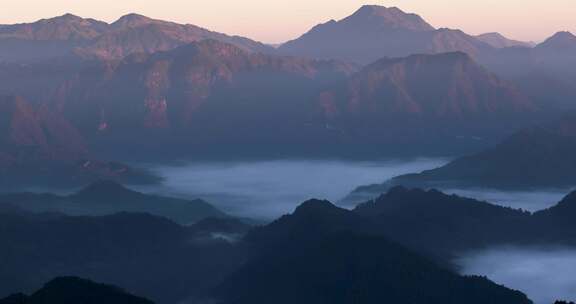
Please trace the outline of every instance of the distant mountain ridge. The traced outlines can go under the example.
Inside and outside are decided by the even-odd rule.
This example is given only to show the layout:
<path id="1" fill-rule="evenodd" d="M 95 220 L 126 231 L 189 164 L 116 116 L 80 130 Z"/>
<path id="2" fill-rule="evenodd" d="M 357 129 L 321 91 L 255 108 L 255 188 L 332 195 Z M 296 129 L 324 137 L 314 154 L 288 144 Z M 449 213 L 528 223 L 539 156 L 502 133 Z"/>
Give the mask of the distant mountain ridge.
<path id="1" fill-rule="evenodd" d="M 391 57 L 402 57 L 414 54 L 427 53 L 436 53 L 460 51 L 465 52 L 473 56 L 478 56 L 492 50 L 492 46 L 459 30 L 443 29 L 436 29 L 427 23 L 418 15 L 406 13 L 396 7 L 390 8 L 374 5 L 362 7 L 352 15 L 339 21 L 332 21 L 318 25 L 297 39 L 288 42 L 279 47 L 280 52 L 293 55 L 321 58 L 332 58 L 351 61 L 363 64 L 367 64 L 386 56 Z"/>
<path id="2" fill-rule="evenodd" d="M 252 40 L 243 37 L 226 35 L 188 24 L 184 25 L 176 23 L 152 19 L 138 14 L 130 14 L 120 17 L 115 23 L 110 24 L 92 19 L 86 19 L 70 14 L 30 23 L 0 26 L 0 61 L 15 61 L 20 62 L 45 60 L 62 57 L 79 56 L 86 59 L 117 60 L 135 53 L 150 53 L 169 50 L 193 42 L 209 39 L 215 39 L 233 44 L 247 51 L 268 53 L 273 52 L 273 48 Z"/>
<path id="3" fill-rule="evenodd" d="M 510 39 L 497 32 L 493 32 L 491 33 L 487 33 L 475 36 L 480 40 L 491 45 L 496 48 L 519 47 L 532 47 L 536 44 L 530 42 L 526 42 L 515 40 Z"/>

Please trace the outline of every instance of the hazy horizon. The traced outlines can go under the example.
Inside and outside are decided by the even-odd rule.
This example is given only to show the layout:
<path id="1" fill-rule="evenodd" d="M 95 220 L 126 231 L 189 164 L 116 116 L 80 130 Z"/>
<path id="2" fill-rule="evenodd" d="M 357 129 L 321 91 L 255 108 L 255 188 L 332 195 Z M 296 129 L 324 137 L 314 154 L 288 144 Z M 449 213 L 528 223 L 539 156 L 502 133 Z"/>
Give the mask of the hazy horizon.
<path id="1" fill-rule="evenodd" d="M 499 32 L 513 39 L 540 42 L 556 32 L 565 30 L 576 31 L 576 22 L 573 18 L 576 13 L 576 6 L 568 0 L 533 1 L 529 2 L 517 0 L 504 2 L 493 0 L 472 3 L 453 0 L 440 0 L 432 2 L 423 0 L 399 0 L 373 1 L 343 0 L 336 3 L 324 0 L 315 1 L 311 3 L 300 0 L 278 3 L 260 0 L 252 0 L 240 2 L 218 1 L 197 1 L 165 0 L 160 8 L 154 0 L 127 0 L 120 2 L 109 0 L 94 1 L 90 0 L 83 1 L 57 0 L 45 1 L 33 0 L 34 3 L 11 0 L 7 0 L 7 4 L 0 12 L 0 24 L 25 23 L 70 13 L 83 17 L 111 22 L 128 13 L 137 13 L 154 18 L 198 25 L 215 31 L 244 36 L 267 43 L 282 43 L 298 37 L 315 25 L 334 19 L 339 20 L 351 14 L 364 4 L 375 4 L 389 7 L 395 6 L 407 12 L 418 14 L 438 29 L 444 27 L 459 29 L 474 35 L 490 32 Z"/>

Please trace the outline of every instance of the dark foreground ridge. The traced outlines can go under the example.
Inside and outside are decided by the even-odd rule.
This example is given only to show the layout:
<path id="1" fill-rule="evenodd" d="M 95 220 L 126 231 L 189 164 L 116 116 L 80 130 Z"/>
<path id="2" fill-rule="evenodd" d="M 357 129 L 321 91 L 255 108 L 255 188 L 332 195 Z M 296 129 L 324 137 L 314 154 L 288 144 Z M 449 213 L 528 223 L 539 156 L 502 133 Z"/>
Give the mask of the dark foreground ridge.
<path id="1" fill-rule="evenodd" d="M 153 304 L 153 302 L 144 298 L 138 297 L 128 293 L 114 286 L 95 283 L 91 281 L 75 277 L 59 277 L 48 282 L 40 289 L 30 295 L 20 294 L 15 294 L 4 299 L 0 300 L 0 304 Z"/>

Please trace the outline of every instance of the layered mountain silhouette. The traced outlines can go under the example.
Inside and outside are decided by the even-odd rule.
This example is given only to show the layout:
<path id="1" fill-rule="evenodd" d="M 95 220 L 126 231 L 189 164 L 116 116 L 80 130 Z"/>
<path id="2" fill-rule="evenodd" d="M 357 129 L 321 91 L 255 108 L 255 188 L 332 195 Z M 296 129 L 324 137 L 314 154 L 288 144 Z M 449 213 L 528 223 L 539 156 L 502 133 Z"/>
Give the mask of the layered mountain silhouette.
<path id="1" fill-rule="evenodd" d="M 491 247 L 515 245 L 542 246 L 572 246 L 575 242 L 573 233 L 576 227 L 569 219 L 574 216 L 576 209 L 576 194 L 573 192 L 569 194 L 556 205 L 548 209 L 532 213 L 491 204 L 487 202 L 446 194 L 436 190 L 409 189 L 402 187 L 395 187 L 373 200 L 359 205 L 354 211 L 373 220 L 371 231 L 377 231 L 393 240 L 420 252 L 424 252 L 441 260 L 455 256 L 467 251 Z"/>
<path id="2" fill-rule="evenodd" d="M 0 61 L 17 62 L 39 61 L 70 56 L 77 56 L 88 59 L 119 59 L 134 53 L 150 53 L 169 50 L 188 43 L 208 39 L 215 39 L 234 44 L 248 51 L 261 52 L 272 52 L 273 48 L 243 37 L 231 36 L 215 32 L 196 26 L 158 20 L 135 14 L 130 14 L 122 17 L 115 22 L 110 24 L 92 19 L 86 19 L 69 14 L 31 23 L 9 25 L 0 26 L 0 40 L 3 44 L 0 48 Z"/>
<path id="3" fill-rule="evenodd" d="M 300 205 L 293 214 L 285 216 L 270 224 L 252 230 L 243 224 L 229 219 L 207 219 L 186 228 L 162 218 L 141 214 L 121 214 L 99 217 L 70 217 L 55 213 L 33 214 L 13 207 L 0 209 L 0 243 L 5 249 L 0 254 L 7 267 L 0 268 L 0 276 L 7 283 L 0 286 L 0 295 L 28 290 L 64 272 L 73 275 L 122 286 L 135 293 L 161 303 L 172 303 L 184 300 L 213 301 L 220 303 L 264 303 L 269 301 L 316 303 L 338 303 L 386 301 L 403 302 L 408 298 L 412 303 L 449 302 L 531 303 L 524 295 L 495 284 L 484 278 L 459 276 L 451 269 L 451 259 L 460 252 L 505 244 L 558 246 L 575 244 L 573 215 L 576 210 L 576 194 L 571 193 L 557 205 L 547 210 L 530 213 L 439 192 L 397 187 L 376 199 L 360 205 L 352 211 L 338 208 L 327 201 L 311 200 Z M 234 234 L 241 236 L 234 238 L 222 236 Z M 114 188 L 114 192 L 125 193 L 122 189 Z"/>
<path id="4" fill-rule="evenodd" d="M 365 218 L 346 210 L 340 209 L 325 201 L 312 200 L 303 204 L 291 215 L 285 216 L 269 225 L 255 230 L 247 236 L 247 241 L 255 251 L 251 260 L 229 277 L 219 289 L 221 303 L 373 303 L 377 302 L 412 303 L 484 303 L 488 301 L 495 303 L 531 303 L 524 295 L 497 285 L 484 278 L 474 277 L 463 277 L 441 267 L 370 230 Z"/>
<path id="5" fill-rule="evenodd" d="M 132 295 L 114 286 L 96 283 L 89 280 L 73 277 L 58 277 L 47 283 L 40 289 L 28 296 L 23 294 L 16 294 L 0 300 L 0 304 L 75 304 L 82 303 L 105 304 L 152 304 L 153 302 L 143 298 Z"/>
<path id="6" fill-rule="evenodd" d="M 333 20 L 323 24 L 318 25 L 299 38 L 288 42 L 279 47 L 279 51 L 288 54 L 320 58 L 333 58 L 352 61 L 364 64 L 370 63 L 385 56 L 394 57 L 401 57 L 421 53 L 437 53 L 459 51 L 466 52 L 474 56 L 490 51 L 493 47 L 489 44 L 458 30 L 444 29 L 436 29 L 427 23 L 418 15 L 406 13 L 395 7 L 388 8 L 382 6 L 368 5 L 362 7 L 350 16 L 338 21 Z"/>
<path id="7" fill-rule="evenodd" d="M 76 193 L 66 196 L 62 196 L 46 194 L 22 193 L 17 193 L 0 195 L 0 204 L 8 203 L 28 211 L 37 213 L 50 212 L 56 212 L 71 215 L 108 215 L 120 212 L 132 212 L 147 213 L 168 218 L 184 225 L 190 224 L 206 218 L 225 218 L 229 216 L 202 200 L 186 200 L 145 194 L 131 190 L 117 183 L 110 181 L 99 181 L 85 187 Z"/>
<path id="8" fill-rule="evenodd" d="M 572 114 L 558 121 L 525 129 L 516 133 L 491 149 L 469 156 L 459 158 L 442 167 L 415 174 L 410 174 L 396 177 L 383 184 L 363 187 L 358 188 L 355 193 L 359 195 L 363 193 L 380 193 L 394 185 L 401 185 L 428 188 L 432 187 L 481 188 L 506 189 L 571 188 L 576 184 L 576 175 L 574 174 L 576 145 L 576 119 Z"/>
<path id="9" fill-rule="evenodd" d="M 235 270 L 245 258 L 242 248 L 220 237 L 206 241 L 206 233 L 221 233 L 220 228 L 203 227 L 201 234 L 197 228 L 181 226 L 166 219 L 149 215 L 124 213 L 100 217 L 70 217 L 57 214 L 33 214 L 25 212 L 12 212 L 0 209 L 1 226 L 0 239 L 2 250 L 0 257 L 5 264 L 0 269 L 0 298 L 19 292 L 31 292 L 46 282 L 64 274 L 71 275 L 120 286 L 136 294 L 141 295 L 157 303 L 176 303 L 202 296 L 219 284 L 224 277 Z M 50 287 L 50 299 L 66 301 L 71 296 L 79 303 L 101 303 L 97 302 L 82 302 L 82 296 L 93 296 L 92 300 L 98 300 L 97 296 L 82 282 L 72 282 L 67 294 L 53 294 Z M 22 297 L 27 301 L 37 301 L 33 293 L 30 297 Z M 69 303 L 56 301 L 39 303 Z"/>

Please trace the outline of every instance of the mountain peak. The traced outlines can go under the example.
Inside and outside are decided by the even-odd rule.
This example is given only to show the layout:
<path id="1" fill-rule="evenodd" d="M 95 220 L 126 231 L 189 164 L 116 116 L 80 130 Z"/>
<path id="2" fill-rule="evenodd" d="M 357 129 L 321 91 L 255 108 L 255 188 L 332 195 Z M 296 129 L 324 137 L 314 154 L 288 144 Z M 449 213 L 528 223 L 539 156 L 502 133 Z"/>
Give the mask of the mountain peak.
<path id="1" fill-rule="evenodd" d="M 155 22 L 155 20 L 146 16 L 134 13 L 130 13 L 120 17 L 118 20 L 112 23 L 112 26 L 119 28 L 136 27 L 144 25 Z"/>
<path id="2" fill-rule="evenodd" d="M 559 50 L 568 49 L 572 50 L 576 48 L 576 36 L 567 30 L 558 32 L 538 46 L 540 48 L 546 48 Z"/>
<path id="3" fill-rule="evenodd" d="M 333 210 L 338 208 L 330 202 L 326 200 L 311 199 L 311 200 L 306 201 L 296 208 L 294 215 L 298 215 L 321 214 L 327 211 L 329 212 Z"/>
<path id="4" fill-rule="evenodd" d="M 66 20 L 74 21 L 79 20 L 80 20 L 84 19 L 76 15 L 70 13 L 66 13 L 66 14 L 53 18 L 53 19 Z"/>
<path id="5" fill-rule="evenodd" d="M 34 23 L 75 23 L 84 21 L 85 19 L 71 13 L 67 13 L 62 15 L 50 18 L 42 19 Z"/>
<path id="6" fill-rule="evenodd" d="M 353 14 L 341 21 L 359 24 L 368 24 L 372 26 L 377 26 L 394 29 L 405 29 L 415 31 L 431 31 L 435 29 L 418 15 L 405 12 L 396 7 L 387 7 L 376 5 L 364 5 Z"/>
<path id="7" fill-rule="evenodd" d="M 491 33 L 486 33 L 476 36 L 477 39 L 492 46 L 496 48 L 517 47 L 531 47 L 534 45 L 529 42 L 526 42 L 514 40 L 508 38 L 501 34 L 497 32 L 489 32 Z"/>

